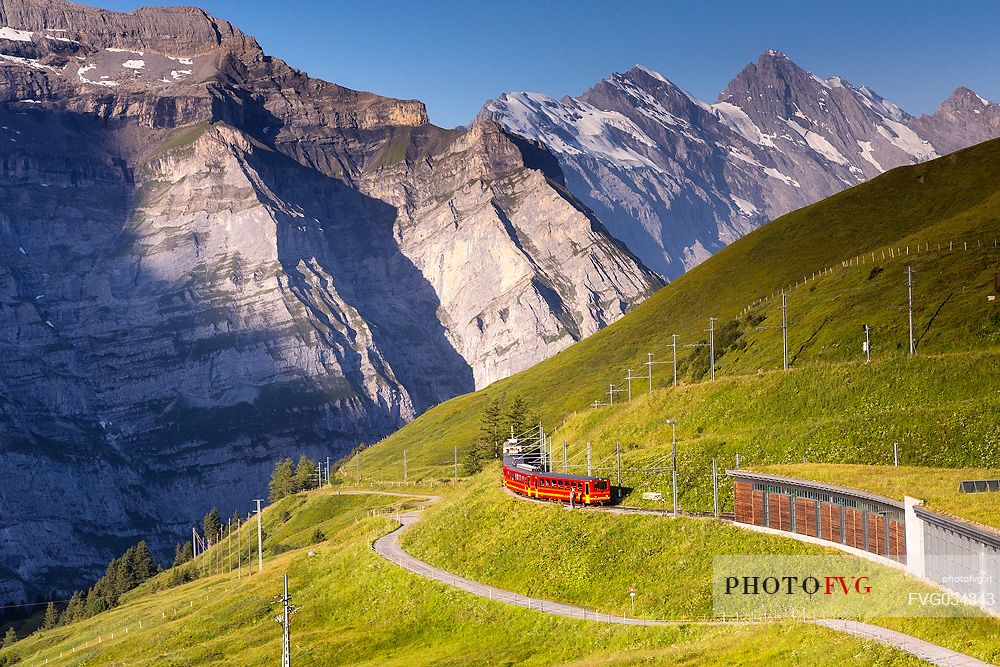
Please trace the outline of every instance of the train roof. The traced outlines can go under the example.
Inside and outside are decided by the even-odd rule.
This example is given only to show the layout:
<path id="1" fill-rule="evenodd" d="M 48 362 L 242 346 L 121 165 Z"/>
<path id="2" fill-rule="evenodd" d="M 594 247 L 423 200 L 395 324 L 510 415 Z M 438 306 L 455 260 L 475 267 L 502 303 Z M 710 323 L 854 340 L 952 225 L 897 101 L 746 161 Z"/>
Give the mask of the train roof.
<path id="1" fill-rule="evenodd" d="M 516 457 L 506 454 L 503 457 L 503 466 L 529 474 L 534 474 L 550 478 L 576 481 L 609 480 L 605 477 L 576 475 L 564 473 L 542 471 L 534 467 L 529 467 L 525 465 Z"/>

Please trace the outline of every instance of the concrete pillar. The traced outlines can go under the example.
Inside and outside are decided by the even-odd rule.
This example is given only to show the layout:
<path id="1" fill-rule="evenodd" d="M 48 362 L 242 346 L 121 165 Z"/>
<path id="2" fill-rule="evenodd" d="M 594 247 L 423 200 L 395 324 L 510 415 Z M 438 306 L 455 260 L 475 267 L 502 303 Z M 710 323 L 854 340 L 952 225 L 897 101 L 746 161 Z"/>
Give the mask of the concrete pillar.
<path id="1" fill-rule="evenodd" d="M 924 540 L 924 527 L 923 522 L 916 514 L 914 508 L 918 505 L 922 505 L 923 501 L 906 495 L 904 499 L 905 549 L 905 557 L 906 571 L 911 575 L 922 578 L 926 577 L 926 570 Z"/>

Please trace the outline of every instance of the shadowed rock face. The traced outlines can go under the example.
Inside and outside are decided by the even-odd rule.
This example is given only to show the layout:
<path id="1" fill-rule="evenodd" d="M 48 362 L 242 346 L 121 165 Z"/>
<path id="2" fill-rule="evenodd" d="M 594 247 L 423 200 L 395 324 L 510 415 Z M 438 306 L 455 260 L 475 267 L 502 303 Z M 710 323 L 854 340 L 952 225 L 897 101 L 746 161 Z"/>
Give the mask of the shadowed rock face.
<path id="1" fill-rule="evenodd" d="M 254 39 L 196 9 L 146 9 L 125 15 L 51 1 L 0 4 L 0 247 L 0 600 L 17 600 L 86 583 L 129 544 L 145 537 L 164 558 L 209 506 L 246 511 L 251 497 L 260 497 L 275 457 L 289 455 L 336 456 L 359 442 L 378 439 L 438 402 L 523 369 L 611 322 L 662 284 L 567 191 L 559 166 L 546 149 L 484 122 L 460 132 L 430 126 L 422 103 L 386 98 L 310 78 L 261 52 Z"/>
<path id="2" fill-rule="evenodd" d="M 495 120 L 511 132 L 536 140 L 551 148 L 565 174 L 567 187 L 608 226 L 609 231 L 649 266 L 669 278 L 676 277 L 731 242 L 774 217 L 812 203 L 895 167 L 926 160 L 1000 135 L 1000 105 L 990 103 L 965 89 L 958 89 L 936 114 L 915 119 L 865 86 L 856 87 L 841 77 L 823 79 L 803 70 L 780 52 L 770 51 L 742 70 L 711 105 L 696 99 L 659 74 L 638 65 L 626 73 L 615 73 L 578 97 L 555 100 L 538 93 L 508 93 L 486 103 L 478 118 Z"/>

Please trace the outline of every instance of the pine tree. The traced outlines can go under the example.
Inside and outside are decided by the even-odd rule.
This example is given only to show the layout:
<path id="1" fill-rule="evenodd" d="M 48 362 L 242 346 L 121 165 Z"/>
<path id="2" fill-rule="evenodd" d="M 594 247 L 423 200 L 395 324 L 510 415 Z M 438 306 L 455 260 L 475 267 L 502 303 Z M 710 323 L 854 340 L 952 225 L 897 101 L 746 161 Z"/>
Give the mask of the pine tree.
<path id="1" fill-rule="evenodd" d="M 269 484 L 269 498 L 272 503 L 294 492 L 294 476 L 293 463 L 290 458 L 285 458 L 276 462 Z"/>
<path id="2" fill-rule="evenodd" d="M 66 624 L 82 619 L 85 615 L 85 605 L 82 591 L 75 591 L 72 595 L 66 608 L 63 613 L 61 623 Z"/>
<path id="3" fill-rule="evenodd" d="M 204 537 L 211 543 L 215 543 L 218 539 L 221 525 L 217 508 L 213 507 L 204 517 L 203 523 Z"/>
<path id="4" fill-rule="evenodd" d="M 135 546 L 132 564 L 132 572 L 135 582 L 133 588 L 146 581 L 156 573 L 157 567 L 153 559 L 145 541 L 141 541 Z"/>
<path id="5" fill-rule="evenodd" d="M 177 544 L 175 548 L 175 557 L 173 562 L 173 566 L 176 567 L 193 559 L 193 548 L 191 540 L 187 540 L 183 545 Z"/>
<path id="6" fill-rule="evenodd" d="M 86 603 L 86 616 L 93 616 L 108 609 L 112 606 L 109 601 L 106 592 L 98 589 L 98 585 L 96 585 L 88 591 Z M 99 580 L 98 584 L 102 583 Z"/>
<path id="7" fill-rule="evenodd" d="M 13 645 L 17 641 L 17 637 L 16 632 L 12 626 L 7 628 L 7 630 L 3 637 L 2 644 L 2 648 L 7 648 Z"/>
<path id="8" fill-rule="evenodd" d="M 312 461 L 302 454 L 295 468 L 294 479 L 294 492 L 305 491 L 316 487 L 316 464 Z"/>
<path id="9" fill-rule="evenodd" d="M 53 602 L 49 602 L 46 608 L 42 628 L 44 630 L 48 630 L 57 627 L 59 624 L 59 614 Z"/>
<path id="10" fill-rule="evenodd" d="M 234 510 L 229 523 L 229 532 L 233 532 L 237 530 L 239 525 L 241 521 L 240 516 L 238 512 Z"/>
<path id="11" fill-rule="evenodd" d="M 505 439 L 512 435 L 521 436 L 533 425 L 529 420 L 529 408 L 527 402 L 519 395 L 514 397 L 508 404 L 503 416 L 504 418 L 503 426 L 505 431 L 504 436 Z"/>
<path id="12" fill-rule="evenodd" d="M 485 409 L 481 417 L 479 440 L 482 453 L 491 458 L 499 459 L 502 453 L 502 444 L 509 436 L 509 432 L 504 433 L 504 418 L 502 404 L 499 398 L 490 402 Z M 480 458 L 486 458 L 481 454 Z"/>

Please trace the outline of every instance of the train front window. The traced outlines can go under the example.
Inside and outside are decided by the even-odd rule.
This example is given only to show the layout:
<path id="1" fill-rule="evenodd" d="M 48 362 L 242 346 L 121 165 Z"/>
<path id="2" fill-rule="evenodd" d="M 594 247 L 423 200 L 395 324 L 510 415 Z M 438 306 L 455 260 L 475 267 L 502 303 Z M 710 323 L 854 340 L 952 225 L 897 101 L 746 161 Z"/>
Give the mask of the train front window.
<path id="1" fill-rule="evenodd" d="M 608 482 L 604 481 L 596 481 L 594 487 L 595 485 L 595 489 L 599 491 L 603 491 L 607 490 L 608 486 Z"/>

